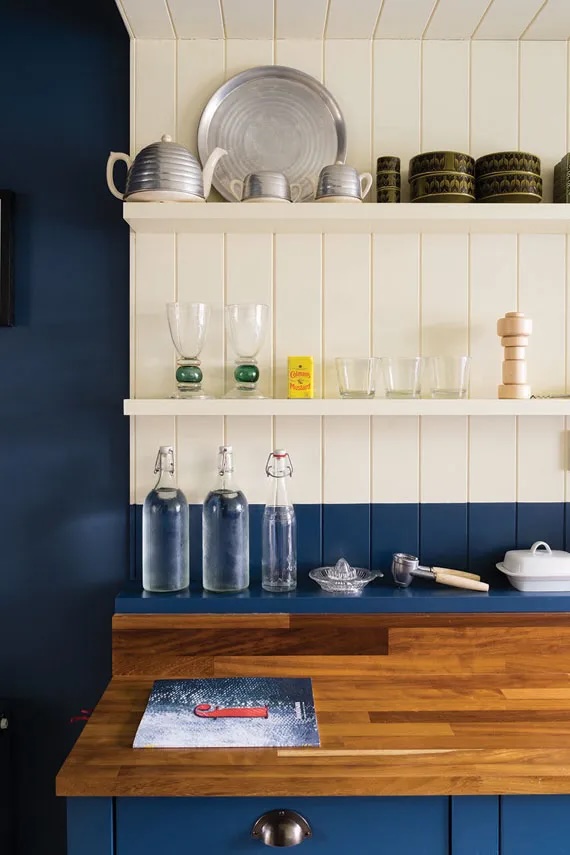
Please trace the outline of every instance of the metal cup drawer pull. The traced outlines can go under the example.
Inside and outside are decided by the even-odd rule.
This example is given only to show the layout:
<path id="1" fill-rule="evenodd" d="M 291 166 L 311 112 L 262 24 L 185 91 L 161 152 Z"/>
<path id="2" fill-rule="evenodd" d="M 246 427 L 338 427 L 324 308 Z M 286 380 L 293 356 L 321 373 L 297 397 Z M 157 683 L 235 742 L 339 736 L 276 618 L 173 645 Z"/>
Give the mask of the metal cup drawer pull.
<path id="1" fill-rule="evenodd" d="M 309 822 L 301 815 L 295 811 L 282 809 L 275 809 L 264 814 L 256 820 L 252 829 L 252 837 L 261 840 L 265 845 L 273 847 L 286 847 L 295 846 L 312 837 L 312 832 Z"/>

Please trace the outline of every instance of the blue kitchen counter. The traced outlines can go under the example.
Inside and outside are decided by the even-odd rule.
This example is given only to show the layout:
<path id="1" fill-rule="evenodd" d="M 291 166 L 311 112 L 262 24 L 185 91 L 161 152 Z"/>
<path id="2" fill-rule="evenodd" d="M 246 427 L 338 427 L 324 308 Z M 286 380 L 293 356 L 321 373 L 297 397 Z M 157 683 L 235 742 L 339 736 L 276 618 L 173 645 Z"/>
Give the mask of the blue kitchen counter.
<path id="1" fill-rule="evenodd" d="M 443 613 L 451 612 L 464 613 L 559 612 L 570 611 L 570 593 L 522 593 L 510 588 L 496 588 L 486 594 L 432 585 L 421 586 L 418 580 L 412 589 L 396 589 L 387 584 L 371 583 L 360 596 L 345 596 L 325 594 L 313 583 L 308 581 L 300 585 L 296 591 L 288 594 L 271 594 L 263 591 L 257 582 L 250 590 L 236 594 L 217 594 L 207 593 L 198 587 L 174 594 L 151 594 L 142 590 L 139 583 L 133 583 L 116 597 L 115 612 L 121 614 L 173 614 L 232 613 Z"/>

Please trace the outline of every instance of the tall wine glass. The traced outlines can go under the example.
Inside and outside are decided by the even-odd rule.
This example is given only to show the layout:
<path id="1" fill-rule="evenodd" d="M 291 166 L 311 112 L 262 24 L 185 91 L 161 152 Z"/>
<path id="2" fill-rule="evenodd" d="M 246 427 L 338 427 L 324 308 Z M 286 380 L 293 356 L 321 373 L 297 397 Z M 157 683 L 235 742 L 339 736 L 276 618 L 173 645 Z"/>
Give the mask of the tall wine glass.
<path id="1" fill-rule="evenodd" d="M 202 393 L 202 383 L 203 375 L 200 361 L 198 357 L 203 347 L 206 332 L 210 313 L 210 305 L 203 303 L 183 303 L 173 302 L 167 304 L 167 317 L 172 340 L 178 354 L 176 373 L 177 398 L 205 398 L 210 397 Z"/>
<path id="2" fill-rule="evenodd" d="M 227 305 L 225 311 L 227 328 L 230 341 L 237 358 L 235 362 L 234 377 L 237 385 L 225 396 L 232 398 L 265 398 L 257 389 L 257 383 L 259 379 L 259 369 L 255 358 L 262 346 L 266 335 L 269 315 L 269 307 L 264 304 L 243 303 Z"/>

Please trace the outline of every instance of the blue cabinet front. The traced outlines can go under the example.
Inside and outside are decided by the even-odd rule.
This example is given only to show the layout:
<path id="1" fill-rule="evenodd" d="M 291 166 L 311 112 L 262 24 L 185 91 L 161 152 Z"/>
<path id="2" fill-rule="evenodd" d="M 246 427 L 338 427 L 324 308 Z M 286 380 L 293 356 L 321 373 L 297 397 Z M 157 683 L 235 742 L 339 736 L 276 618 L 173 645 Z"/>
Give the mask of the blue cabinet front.
<path id="1" fill-rule="evenodd" d="M 506 796 L 501 798 L 501 820 L 500 825 L 501 855 L 570 855 L 570 796 Z"/>
<path id="2" fill-rule="evenodd" d="M 368 855 L 450 855 L 449 840 L 449 799 L 444 797 L 411 797 L 355 798 L 121 798 L 117 800 L 116 821 L 116 855 L 198 855 L 205 852 L 214 855 L 239 855 L 266 851 L 264 844 L 251 838 L 251 829 L 256 819 L 267 811 L 279 808 L 288 808 L 299 812 L 310 822 L 313 837 L 302 844 L 300 852 L 315 855 L 347 855 L 361 853 Z"/>

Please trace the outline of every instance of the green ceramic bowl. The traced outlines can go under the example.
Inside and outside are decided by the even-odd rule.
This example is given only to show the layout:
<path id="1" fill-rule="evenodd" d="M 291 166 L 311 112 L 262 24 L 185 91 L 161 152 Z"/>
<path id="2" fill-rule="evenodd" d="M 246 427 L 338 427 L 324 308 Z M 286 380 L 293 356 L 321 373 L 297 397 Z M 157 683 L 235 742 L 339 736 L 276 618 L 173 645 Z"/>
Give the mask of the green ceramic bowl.
<path id="1" fill-rule="evenodd" d="M 472 175 L 459 172 L 448 172 L 444 173 L 435 173 L 419 176 L 410 180 L 410 202 L 428 202 L 467 203 L 475 201 L 475 180 Z"/>
<path id="2" fill-rule="evenodd" d="M 476 188 L 477 201 L 481 202 L 534 203 L 542 201 L 542 181 L 541 177 L 530 172 L 522 172 L 507 172 L 477 179 Z"/>
<path id="3" fill-rule="evenodd" d="M 409 165 L 409 178 L 410 180 L 421 175 L 430 174 L 438 172 L 453 173 L 460 173 L 473 176 L 475 173 L 475 160 L 469 155 L 461 152 L 445 151 L 435 151 L 419 154 L 412 158 Z"/>
<path id="4" fill-rule="evenodd" d="M 477 178 L 498 174 L 513 172 L 527 172 L 539 176 L 541 171 L 541 160 L 535 155 L 527 152 L 513 151 L 491 153 L 483 156 L 475 160 L 475 174 Z"/>

